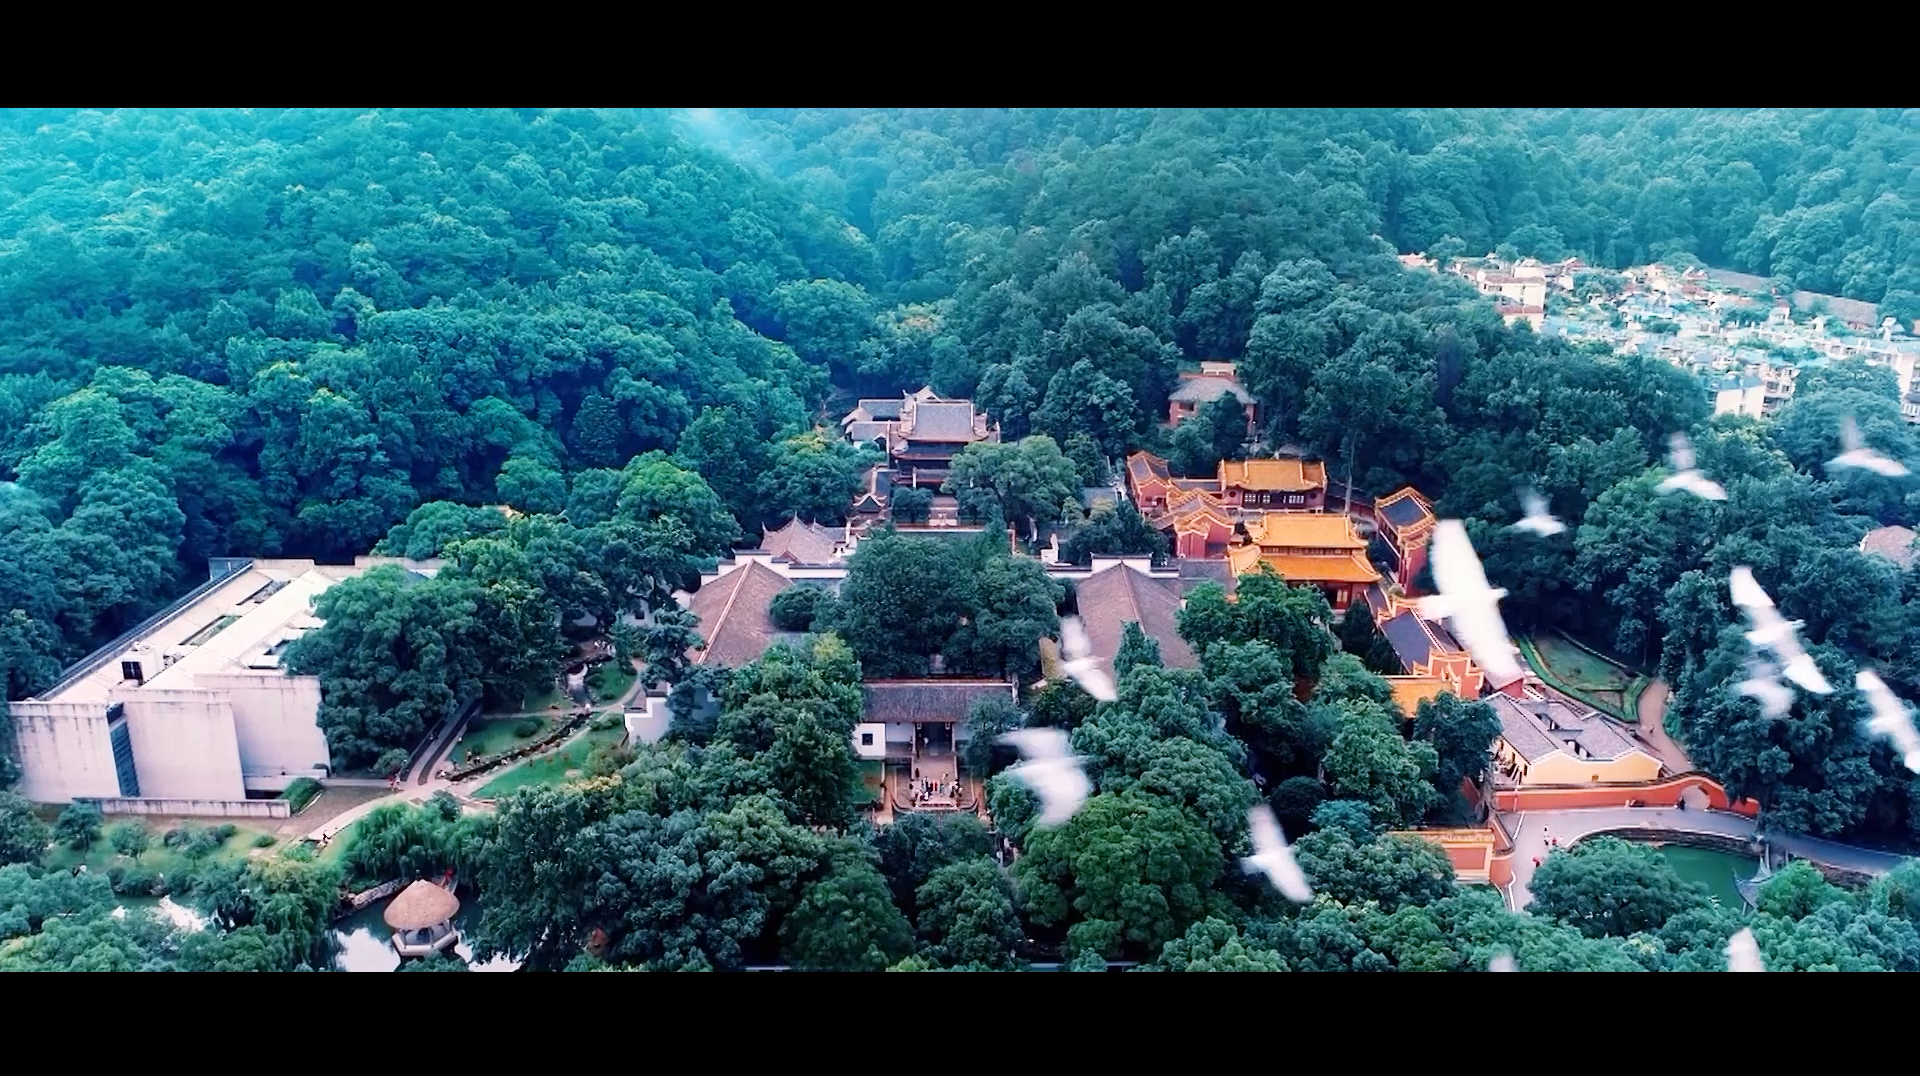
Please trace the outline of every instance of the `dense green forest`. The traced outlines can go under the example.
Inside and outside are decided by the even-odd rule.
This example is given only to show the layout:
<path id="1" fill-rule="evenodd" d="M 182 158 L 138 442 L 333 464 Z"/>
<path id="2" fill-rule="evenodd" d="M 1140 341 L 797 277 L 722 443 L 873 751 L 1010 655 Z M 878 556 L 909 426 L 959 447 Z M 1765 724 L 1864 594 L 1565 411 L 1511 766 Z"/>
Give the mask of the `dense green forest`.
<path id="1" fill-rule="evenodd" d="M 1065 532 L 1067 555 L 1155 551 L 1156 539 L 1124 511 L 1082 523 L 1070 494 L 1143 446 L 1198 474 L 1239 448 L 1229 412 L 1214 411 L 1170 434 L 1157 425 L 1183 362 L 1232 358 L 1266 413 L 1265 443 L 1301 445 L 1365 491 L 1415 483 L 1468 525 L 1516 626 L 1557 625 L 1660 671 L 1674 684 L 1677 729 L 1695 759 L 1785 829 L 1901 840 L 1920 830 L 1914 776 L 1857 726 L 1866 705 L 1845 688 L 1774 723 L 1726 692 L 1745 649 L 1724 585 L 1731 566 L 1750 563 L 1837 684 L 1871 661 L 1903 696 L 1920 696 L 1920 580 L 1855 548 L 1869 526 L 1920 520 L 1920 501 L 1891 479 L 1825 474 L 1844 412 L 1889 456 L 1917 455 L 1890 375 L 1843 364 L 1804 379 L 1774 420 L 1716 419 L 1690 373 L 1508 328 L 1458 279 L 1401 269 L 1397 251 L 1577 255 L 1605 267 L 1691 258 L 1920 315 L 1920 111 L 1731 111 L 525 110 L 0 112 L 0 671 L 17 699 L 203 578 L 210 556 L 445 555 L 449 567 L 426 586 L 374 571 L 325 595 L 328 624 L 288 657 L 328 685 L 322 719 L 338 763 L 388 765 L 456 698 L 515 699 L 553 675 L 569 624 L 655 610 L 735 541 L 792 517 L 832 521 L 865 462 L 831 427 L 851 396 L 932 387 L 981 402 L 1008 441 L 956 469 L 968 514 Z M 1105 758 L 1085 819 L 1034 838 L 1013 881 L 977 866 L 978 837 L 925 837 L 970 850 L 928 868 L 885 867 L 889 839 L 847 829 L 838 781 L 848 666 L 767 676 L 758 695 L 678 659 L 694 630 L 669 615 L 619 646 L 730 698 L 720 722 L 618 766 L 608 787 L 534 793 L 470 845 L 488 889 L 488 945 L 564 965 L 583 941 L 557 929 L 569 882 L 534 877 L 523 853 L 578 829 L 579 871 L 655 841 L 691 857 L 734 855 L 786 880 L 744 892 L 715 866 L 711 908 L 655 924 L 649 874 L 570 921 L 617 934 L 614 963 L 727 967 L 778 955 L 835 967 L 828 921 L 850 904 L 886 920 L 873 952 L 948 966 L 987 962 L 921 920 L 980 922 L 1003 884 L 1023 923 L 1073 951 L 1205 962 L 1229 951 L 1313 966 L 1273 922 L 1304 923 L 1229 885 L 1250 798 L 1265 795 L 1322 864 L 1389 860 L 1384 829 L 1444 816 L 1471 756 L 1395 736 L 1359 695 L 1288 707 L 1259 676 L 1323 678 L 1331 646 L 1287 627 L 1242 628 L 1200 591 L 1188 608 L 1206 687 L 1148 667 L 1113 711 L 1044 695 L 984 721 L 1075 726 L 1076 750 Z M 951 667 L 1024 677 L 1067 595 L 1011 557 L 874 542 L 839 600 L 790 611 L 876 674 Z M 1651 495 L 1667 433 L 1685 429 L 1731 498 L 1721 505 Z M 1075 881 L 1076 841 L 1149 841 L 1117 856 L 1188 872 L 1137 881 Z M 1552 542 L 1508 532 L 1518 482 L 1536 484 L 1573 529 Z M 1091 909 L 1138 883 L 1174 910 L 1151 924 Z M 1436 879 L 1407 913 L 1481 922 Z M 1355 881 L 1340 916 L 1399 915 Z M 1446 959 L 1485 963 L 1480 940 Z M 1024 840 L 1011 800 L 995 816 Z"/>

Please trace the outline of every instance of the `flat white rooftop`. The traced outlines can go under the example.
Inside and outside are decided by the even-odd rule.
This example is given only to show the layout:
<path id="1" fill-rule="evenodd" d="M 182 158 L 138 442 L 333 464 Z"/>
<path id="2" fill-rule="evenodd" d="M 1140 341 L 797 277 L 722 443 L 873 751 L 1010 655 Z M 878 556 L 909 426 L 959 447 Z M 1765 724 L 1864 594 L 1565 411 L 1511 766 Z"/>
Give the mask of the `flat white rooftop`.
<path id="1" fill-rule="evenodd" d="M 285 644 L 323 623 L 313 615 L 312 601 L 335 583 L 382 563 L 395 563 L 422 574 L 433 575 L 439 562 L 412 563 L 393 558 L 361 557 L 352 566 L 317 565 L 311 560 L 260 560 L 132 639 L 120 640 L 118 652 L 73 682 L 63 684 L 32 701 L 106 704 L 118 696 L 143 689 L 192 690 L 198 675 L 227 673 L 277 675 L 281 672 L 279 653 Z M 145 682 L 129 679 L 122 674 L 125 662 L 139 662 Z"/>

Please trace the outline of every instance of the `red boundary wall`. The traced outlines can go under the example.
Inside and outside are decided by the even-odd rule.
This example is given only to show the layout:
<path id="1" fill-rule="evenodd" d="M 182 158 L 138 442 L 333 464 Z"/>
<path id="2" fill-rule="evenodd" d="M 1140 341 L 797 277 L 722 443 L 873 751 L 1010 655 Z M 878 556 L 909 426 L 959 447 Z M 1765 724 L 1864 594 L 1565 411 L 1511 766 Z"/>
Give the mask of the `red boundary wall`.
<path id="1" fill-rule="evenodd" d="M 1510 812 L 1627 807 L 1630 801 L 1637 806 L 1672 808 L 1679 805 L 1683 792 L 1696 788 L 1705 795 L 1710 809 L 1735 813 L 1751 818 L 1757 817 L 1760 807 L 1753 799 L 1734 801 L 1720 784 L 1704 774 L 1690 773 L 1650 783 L 1573 786 L 1549 786 L 1496 790 L 1493 795 L 1494 806 L 1498 811 Z"/>

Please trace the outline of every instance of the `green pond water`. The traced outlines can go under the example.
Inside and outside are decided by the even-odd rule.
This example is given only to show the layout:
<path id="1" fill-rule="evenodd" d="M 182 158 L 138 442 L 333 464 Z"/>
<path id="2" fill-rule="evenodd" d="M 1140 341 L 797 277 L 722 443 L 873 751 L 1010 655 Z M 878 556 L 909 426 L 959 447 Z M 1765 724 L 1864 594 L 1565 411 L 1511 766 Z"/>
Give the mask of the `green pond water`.
<path id="1" fill-rule="evenodd" d="M 1704 885 L 1712 896 L 1725 906 L 1737 909 L 1743 906 L 1735 883 L 1735 874 L 1742 880 L 1753 877 L 1758 868 L 1758 857 L 1676 845 L 1667 845 L 1656 849 L 1683 879 Z"/>

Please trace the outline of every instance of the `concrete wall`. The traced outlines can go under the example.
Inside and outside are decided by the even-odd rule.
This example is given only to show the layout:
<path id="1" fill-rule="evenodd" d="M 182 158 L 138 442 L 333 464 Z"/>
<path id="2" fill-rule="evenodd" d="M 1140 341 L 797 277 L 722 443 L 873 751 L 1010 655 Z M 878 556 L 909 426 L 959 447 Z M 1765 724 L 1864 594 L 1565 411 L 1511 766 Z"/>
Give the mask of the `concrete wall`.
<path id="1" fill-rule="evenodd" d="M 856 725 L 853 734 L 853 745 L 856 756 L 867 759 L 880 759 L 885 757 L 887 740 L 886 727 L 883 723 L 866 722 Z M 863 735 L 871 738 L 872 743 L 862 743 Z"/>
<path id="2" fill-rule="evenodd" d="M 670 729 L 671 714 L 664 697 L 646 697 L 644 710 L 629 710 L 625 712 L 624 718 L 629 737 L 633 742 L 651 744 L 659 742 Z"/>
<path id="3" fill-rule="evenodd" d="M 114 762 L 106 706 L 96 703 L 22 702 L 9 704 L 15 732 L 16 757 L 23 772 L 17 792 L 35 803 L 67 803 L 76 798 L 117 797 L 120 791 Z"/>
<path id="4" fill-rule="evenodd" d="M 886 726 L 885 742 L 911 745 L 914 740 L 913 724 L 909 722 L 888 722 Z"/>
<path id="5" fill-rule="evenodd" d="M 154 815 L 184 817 L 205 817 L 283 819 L 291 817 L 291 803 L 281 799 L 250 800 L 246 799 L 136 798 L 112 798 L 98 800 L 103 813 L 109 815 Z"/>
<path id="6" fill-rule="evenodd" d="M 1585 783 L 1640 783 L 1656 781 L 1661 775 L 1661 763 L 1651 756 L 1639 751 L 1633 751 L 1619 759 L 1608 761 L 1589 759 L 1576 759 L 1558 752 L 1542 757 L 1529 766 L 1522 780 L 1522 785 L 1575 785 Z"/>
<path id="7" fill-rule="evenodd" d="M 233 710 L 225 693 L 142 689 L 127 693 L 123 699 L 142 793 L 147 798 L 179 799 L 246 800 Z"/>
<path id="8" fill-rule="evenodd" d="M 224 694 L 229 701 L 242 772 L 247 776 L 312 775 L 316 769 L 329 765 L 330 756 L 323 733 L 316 723 L 321 698 L 318 678 L 276 674 L 202 674 L 196 678 L 196 687 Z"/>

